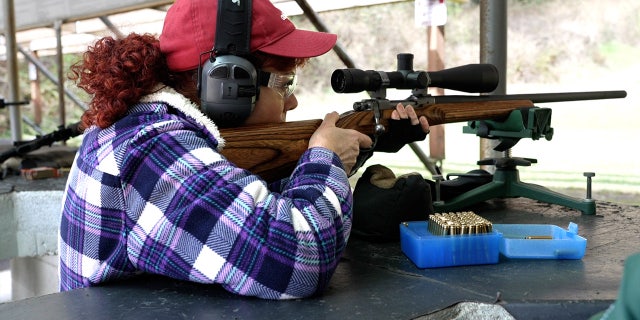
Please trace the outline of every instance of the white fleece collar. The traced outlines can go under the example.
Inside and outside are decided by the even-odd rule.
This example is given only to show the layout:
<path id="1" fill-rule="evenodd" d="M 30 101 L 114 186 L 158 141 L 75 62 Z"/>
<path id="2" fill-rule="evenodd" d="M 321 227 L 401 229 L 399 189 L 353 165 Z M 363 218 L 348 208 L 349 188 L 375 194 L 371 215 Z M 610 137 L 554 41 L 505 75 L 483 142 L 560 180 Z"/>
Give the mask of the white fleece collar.
<path id="1" fill-rule="evenodd" d="M 222 137 L 216 124 L 211 119 L 201 112 L 198 106 L 190 100 L 170 87 L 164 85 L 160 85 L 156 89 L 154 93 L 144 96 L 141 100 L 141 102 L 151 103 L 152 102 L 164 102 L 174 107 L 199 123 L 205 126 L 214 136 L 218 141 L 218 150 L 220 151 L 224 148 L 225 142 L 224 138 Z"/>

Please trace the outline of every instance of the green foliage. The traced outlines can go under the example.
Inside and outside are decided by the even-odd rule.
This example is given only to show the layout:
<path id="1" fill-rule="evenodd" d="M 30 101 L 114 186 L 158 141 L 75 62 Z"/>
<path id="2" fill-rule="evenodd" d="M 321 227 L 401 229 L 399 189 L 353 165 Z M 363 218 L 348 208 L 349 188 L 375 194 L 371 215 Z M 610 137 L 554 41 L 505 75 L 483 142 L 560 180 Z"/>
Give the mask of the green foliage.
<path id="1" fill-rule="evenodd" d="M 539 5 L 551 2 L 552 0 L 511 0 L 514 4 L 525 5 Z"/>
<path id="2" fill-rule="evenodd" d="M 631 65 L 637 62 L 637 57 L 640 56 L 640 47 L 630 45 L 630 44 L 615 40 L 602 43 L 598 48 L 599 49 L 599 53 L 603 58 L 603 60 L 608 61 L 609 64 L 614 67 L 621 67 L 627 65 Z"/>

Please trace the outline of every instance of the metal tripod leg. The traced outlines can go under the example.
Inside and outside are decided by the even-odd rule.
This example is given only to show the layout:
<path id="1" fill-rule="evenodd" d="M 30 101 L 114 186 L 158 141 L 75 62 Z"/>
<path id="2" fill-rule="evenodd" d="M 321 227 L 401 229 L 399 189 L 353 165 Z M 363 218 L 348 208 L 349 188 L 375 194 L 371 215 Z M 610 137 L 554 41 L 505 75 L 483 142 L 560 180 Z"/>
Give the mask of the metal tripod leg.
<path id="1" fill-rule="evenodd" d="M 578 210 L 585 214 L 591 215 L 595 214 L 595 201 L 592 199 L 578 199 L 567 196 L 538 185 L 522 182 L 519 178 L 519 171 L 515 168 L 497 168 L 492 181 L 486 184 L 469 191 L 445 202 L 434 202 L 434 210 L 437 212 L 445 212 L 456 211 L 474 204 L 491 199 L 498 198 L 507 198 L 524 197 L 548 203 L 557 204 Z"/>
<path id="2" fill-rule="evenodd" d="M 415 142 L 410 142 L 409 145 L 415 154 L 420 160 L 424 165 L 425 167 L 432 175 L 439 174 L 439 172 L 437 168 L 436 169 L 435 161 L 426 155 L 419 145 Z"/>

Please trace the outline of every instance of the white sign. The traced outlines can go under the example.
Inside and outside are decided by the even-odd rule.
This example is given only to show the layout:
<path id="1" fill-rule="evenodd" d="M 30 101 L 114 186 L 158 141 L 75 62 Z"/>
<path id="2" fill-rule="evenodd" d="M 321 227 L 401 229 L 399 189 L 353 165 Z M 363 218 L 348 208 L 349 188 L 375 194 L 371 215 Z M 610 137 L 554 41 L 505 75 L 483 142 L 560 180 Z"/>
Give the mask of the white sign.
<path id="1" fill-rule="evenodd" d="M 441 26 L 446 24 L 447 20 L 447 10 L 445 0 L 415 0 L 415 22 L 417 26 L 425 27 L 432 26 Z"/>

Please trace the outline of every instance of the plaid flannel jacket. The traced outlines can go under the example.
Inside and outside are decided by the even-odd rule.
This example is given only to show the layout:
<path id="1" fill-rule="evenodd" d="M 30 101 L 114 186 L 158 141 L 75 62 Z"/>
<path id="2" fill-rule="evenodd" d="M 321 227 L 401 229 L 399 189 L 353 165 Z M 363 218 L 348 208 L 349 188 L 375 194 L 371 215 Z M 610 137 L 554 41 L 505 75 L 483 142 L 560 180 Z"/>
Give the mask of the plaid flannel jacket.
<path id="1" fill-rule="evenodd" d="M 165 88 L 144 99 L 130 110 L 127 116 L 106 129 L 90 128 L 86 131 L 67 182 L 62 210 L 59 245 L 60 263 L 60 289 L 64 291 L 128 277 L 143 272 L 163 275 L 178 279 L 204 283 L 218 283 L 231 292 L 268 299 L 290 299 L 318 294 L 324 290 L 337 266 L 351 229 L 352 195 L 348 179 L 337 155 L 327 149 L 313 148 L 304 153 L 290 178 L 268 186 L 266 182 L 229 162 L 218 152 L 225 144 L 216 126 L 188 100 L 171 89 Z"/>

